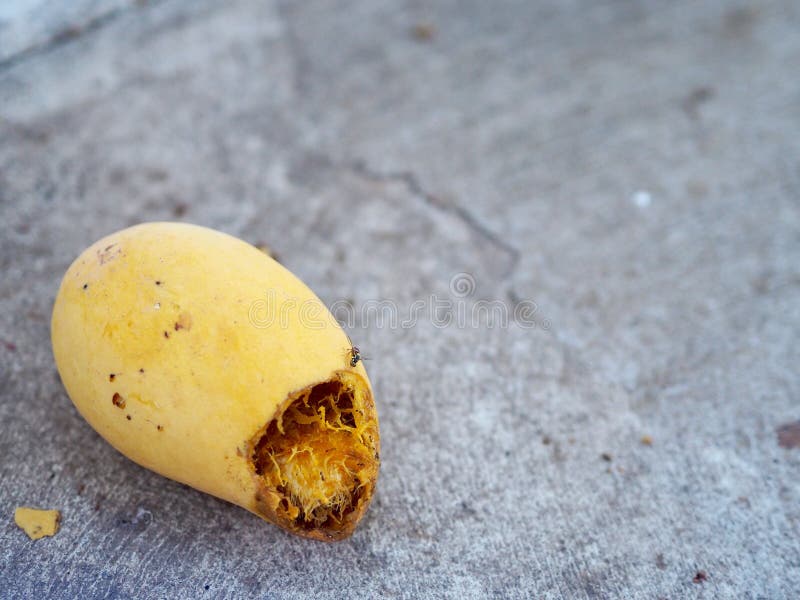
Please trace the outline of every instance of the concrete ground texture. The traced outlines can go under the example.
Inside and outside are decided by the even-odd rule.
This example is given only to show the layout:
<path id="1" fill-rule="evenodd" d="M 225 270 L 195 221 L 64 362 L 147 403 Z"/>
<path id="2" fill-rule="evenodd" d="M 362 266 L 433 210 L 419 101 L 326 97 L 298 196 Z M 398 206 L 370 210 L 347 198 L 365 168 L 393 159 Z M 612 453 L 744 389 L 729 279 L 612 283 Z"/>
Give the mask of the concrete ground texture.
<path id="1" fill-rule="evenodd" d="M 800 6 L 795 0 L 679 0 L 366 2 L 13 0 L 0 5 L 0 596 L 10 598 L 798 598 L 800 586 Z M 160 219 L 202 224 L 269 247 L 329 305 L 394 307 L 399 323 L 369 313 L 347 329 L 368 360 L 381 423 L 382 467 L 374 503 L 351 539 L 329 545 L 293 537 L 247 512 L 139 467 L 109 446 L 77 413 L 60 382 L 51 351 L 49 317 L 62 274 L 85 247 L 116 229 Z M 59 508 L 64 519 L 57 535 L 31 542 L 12 520 L 15 506 Z M 428 310 L 437 300 L 455 307 L 448 324 Z M 493 307 L 495 318 L 472 320 L 475 306 Z M 403 326 L 415 303 L 426 310 Z"/>

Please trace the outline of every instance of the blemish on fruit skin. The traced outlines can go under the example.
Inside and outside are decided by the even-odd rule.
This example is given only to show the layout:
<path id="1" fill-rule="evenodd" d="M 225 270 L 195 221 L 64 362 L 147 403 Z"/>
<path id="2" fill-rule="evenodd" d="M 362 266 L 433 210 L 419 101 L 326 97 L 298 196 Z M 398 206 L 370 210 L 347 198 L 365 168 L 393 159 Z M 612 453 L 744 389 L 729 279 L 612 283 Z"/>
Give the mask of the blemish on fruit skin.
<path id="1" fill-rule="evenodd" d="M 159 280 L 156 280 L 155 283 L 157 286 L 161 286 L 163 282 Z"/>
<path id="2" fill-rule="evenodd" d="M 111 373 L 110 375 L 109 373 L 109 382 L 114 382 L 116 375 L 115 373 Z"/>
<path id="3" fill-rule="evenodd" d="M 113 405 L 121 409 L 124 409 L 126 405 L 126 402 L 124 398 L 118 393 L 114 393 L 112 400 Z"/>
<path id="4" fill-rule="evenodd" d="M 140 368 L 139 371 L 140 374 L 144 374 L 145 371 L 144 368 Z"/>
<path id="5" fill-rule="evenodd" d="M 133 419 L 132 418 L 131 415 L 126 415 L 126 419 L 129 421 Z"/>
<path id="6" fill-rule="evenodd" d="M 87 290 L 89 286 L 88 287 L 88 283 L 84 283 L 82 287 L 83 290 Z"/>
<path id="7" fill-rule="evenodd" d="M 115 251 L 111 249 L 118 245 L 115 243 L 107 246 L 103 251 L 97 250 L 97 256 L 99 264 L 102 265 L 107 263 L 121 255 L 121 249 L 117 247 Z"/>
<path id="8" fill-rule="evenodd" d="M 170 337 L 168 332 L 166 331 L 164 331 L 163 334 L 165 338 L 169 339 L 169 337 Z"/>
<path id="9" fill-rule="evenodd" d="M 183 329 L 187 331 L 191 330 L 193 322 L 191 315 L 186 312 L 182 312 L 179 316 L 177 321 L 175 322 L 174 327 L 175 331 L 179 331 Z"/>
<path id="10" fill-rule="evenodd" d="M 126 401 L 131 401 L 137 404 L 140 404 L 156 408 L 159 406 L 155 401 L 151 400 L 146 397 L 142 398 L 140 394 L 131 392 L 126 397 Z"/>
<path id="11" fill-rule="evenodd" d="M 159 424 L 158 426 L 157 424 L 157 430 L 159 431 L 163 431 L 163 426 Z"/>

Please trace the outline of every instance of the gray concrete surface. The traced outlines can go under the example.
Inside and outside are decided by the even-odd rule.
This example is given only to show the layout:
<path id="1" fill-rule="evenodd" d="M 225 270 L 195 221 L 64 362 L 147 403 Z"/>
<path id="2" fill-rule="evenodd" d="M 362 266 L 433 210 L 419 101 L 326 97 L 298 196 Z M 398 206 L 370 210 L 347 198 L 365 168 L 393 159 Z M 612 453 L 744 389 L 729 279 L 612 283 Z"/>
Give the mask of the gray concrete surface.
<path id="1" fill-rule="evenodd" d="M 456 2 L 112 2 L 29 0 L 0 8 L 0 455 L 0 595 L 6 597 L 279 598 L 797 598 L 800 591 L 800 436 L 791 424 L 800 420 L 800 7 L 795 0 Z M 49 314 L 60 277 L 76 254 L 101 235 L 137 222 L 167 218 L 205 224 L 270 247 L 327 302 L 391 300 L 402 310 L 431 296 L 455 299 L 450 281 L 468 272 L 477 286 L 463 301 L 536 302 L 534 325 L 438 327 L 425 317 L 411 329 L 361 322 L 350 333 L 367 356 L 380 410 L 384 459 L 377 498 L 353 538 L 335 546 L 294 539 L 239 509 L 143 470 L 112 450 L 77 415 L 58 380 L 49 345 Z M 60 508 L 64 523 L 58 536 L 31 543 L 11 521 L 18 504 Z"/>

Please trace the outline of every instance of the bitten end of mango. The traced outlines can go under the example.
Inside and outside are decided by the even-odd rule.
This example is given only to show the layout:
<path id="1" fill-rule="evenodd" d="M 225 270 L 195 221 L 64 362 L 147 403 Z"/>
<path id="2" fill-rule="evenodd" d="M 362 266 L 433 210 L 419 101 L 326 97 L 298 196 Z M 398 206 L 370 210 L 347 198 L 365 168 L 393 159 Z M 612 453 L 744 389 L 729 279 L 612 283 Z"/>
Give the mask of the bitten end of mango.
<path id="1" fill-rule="evenodd" d="M 339 371 L 328 381 L 311 386 L 289 396 L 272 420 L 250 441 L 250 459 L 259 490 L 255 512 L 295 534 L 327 541 L 342 539 L 350 535 L 370 502 L 379 470 L 379 442 L 374 403 L 369 388 L 361 377 L 346 371 Z"/>

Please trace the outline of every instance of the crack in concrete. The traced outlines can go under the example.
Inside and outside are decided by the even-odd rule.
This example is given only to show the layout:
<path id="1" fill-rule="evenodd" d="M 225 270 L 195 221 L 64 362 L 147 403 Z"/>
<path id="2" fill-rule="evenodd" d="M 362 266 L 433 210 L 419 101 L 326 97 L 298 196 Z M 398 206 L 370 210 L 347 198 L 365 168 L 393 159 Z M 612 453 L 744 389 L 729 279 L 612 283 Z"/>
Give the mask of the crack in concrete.
<path id="1" fill-rule="evenodd" d="M 64 46 L 77 39 L 99 30 L 120 17 L 128 13 L 145 7 L 149 2 L 136 1 L 127 6 L 116 8 L 96 16 L 81 24 L 73 24 L 67 25 L 42 42 L 35 43 L 5 58 L 0 61 L 0 72 L 10 69 L 33 57 L 50 53 Z"/>
<path id="2" fill-rule="evenodd" d="M 521 253 L 517 248 L 504 240 L 496 233 L 489 228 L 465 207 L 446 201 L 424 189 L 418 178 L 412 171 L 379 172 L 373 169 L 360 159 L 349 164 L 349 169 L 356 174 L 370 181 L 385 183 L 392 182 L 403 184 L 410 193 L 419 198 L 428 206 L 437 210 L 454 215 L 471 231 L 509 256 L 510 264 L 503 278 L 509 278 L 516 268 L 521 258 Z"/>

